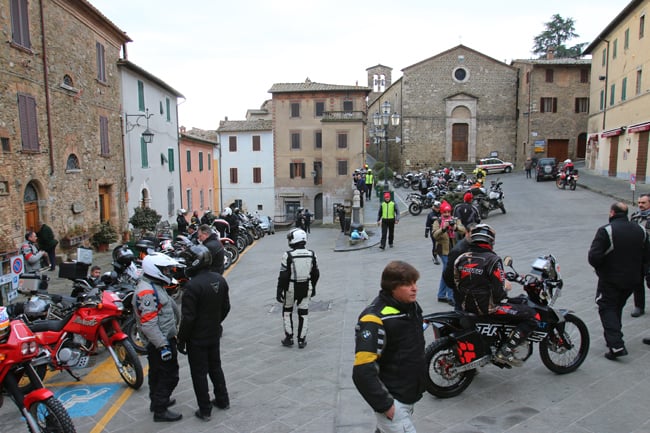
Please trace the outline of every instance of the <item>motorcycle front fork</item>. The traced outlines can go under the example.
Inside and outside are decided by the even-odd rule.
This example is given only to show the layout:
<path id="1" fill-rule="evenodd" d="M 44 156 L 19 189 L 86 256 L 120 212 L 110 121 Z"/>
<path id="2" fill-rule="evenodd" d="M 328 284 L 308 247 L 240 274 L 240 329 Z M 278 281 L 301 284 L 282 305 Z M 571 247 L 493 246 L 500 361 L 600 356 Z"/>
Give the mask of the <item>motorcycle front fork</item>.
<path id="1" fill-rule="evenodd" d="M 36 432 L 41 431 L 36 420 L 34 419 L 29 411 L 29 408 L 25 406 L 24 402 L 25 396 L 18 386 L 18 378 L 14 375 L 14 371 L 10 371 L 5 377 L 2 386 L 12 398 L 18 409 L 26 420 L 32 431 Z M 43 388 L 43 384 L 40 378 L 30 363 L 25 363 L 21 365 L 24 371 L 23 374 L 27 375 L 34 389 L 38 389 Z"/>
<path id="2" fill-rule="evenodd" d="M 105 328 L 102 325 L 99 329 L 99 335 L 102 342 L 108 351 L 117 367 L 118 371 L 122 372 L 123 368 L 124 368 L 115 351 L 112 345 Z M 116 318 L 110 322 L 114 332 L 123 332 L 118 324 Z"/>

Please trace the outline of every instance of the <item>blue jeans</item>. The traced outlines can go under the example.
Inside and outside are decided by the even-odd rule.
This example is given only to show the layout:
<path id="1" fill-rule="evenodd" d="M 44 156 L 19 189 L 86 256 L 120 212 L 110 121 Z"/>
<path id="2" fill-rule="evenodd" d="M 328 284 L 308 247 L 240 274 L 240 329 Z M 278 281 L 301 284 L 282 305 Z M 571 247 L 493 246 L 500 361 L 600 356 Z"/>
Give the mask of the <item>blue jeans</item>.
<path id="1" fill-rule="evenodd" d="M 446 285 L 441 275 L 440 281 L 437 298 L 445 298 L 450 300 L 454 300 L 453 293 L 453 289 Z M 439 255 L 442 262 L 442 267 L 443 271 L 446 267 L 448 262 L 448 255 Z"/>

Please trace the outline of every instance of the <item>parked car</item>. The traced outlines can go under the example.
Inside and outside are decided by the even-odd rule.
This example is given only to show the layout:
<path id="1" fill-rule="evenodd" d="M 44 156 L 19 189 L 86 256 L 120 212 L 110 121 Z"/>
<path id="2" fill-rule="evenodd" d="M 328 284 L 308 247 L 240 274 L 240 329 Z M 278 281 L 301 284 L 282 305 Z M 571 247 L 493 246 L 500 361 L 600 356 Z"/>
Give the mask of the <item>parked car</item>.
<path id="1" fill-rule="evenodd" d="M 549 179 L 555 179 L 558 171 L 558 166 L 556 158 L 552 157 L 547 157 L 545 158 L 541 158 L 537 161 L 536 172 L 536 181 L 540 182 L 538 181 Z"/>
<path id="2" fill-rule="evenodd" d="M 489 174 L 495 172 L 510 173 L 513 169 L 513 164 L 510 162 L 506 162 L 501 160 L 497 158 L 485 158 L 479 160 L 479 164 L 477 164 L 477 168 L 480 168 L 484 170 Z"/>
<path id="3" fill-rule="evenodd" d="M 259 216 L 260 223 L 260 227 L 268 234 L 275 234 L 274 222 L 273 221 L 269 216 Z"/>

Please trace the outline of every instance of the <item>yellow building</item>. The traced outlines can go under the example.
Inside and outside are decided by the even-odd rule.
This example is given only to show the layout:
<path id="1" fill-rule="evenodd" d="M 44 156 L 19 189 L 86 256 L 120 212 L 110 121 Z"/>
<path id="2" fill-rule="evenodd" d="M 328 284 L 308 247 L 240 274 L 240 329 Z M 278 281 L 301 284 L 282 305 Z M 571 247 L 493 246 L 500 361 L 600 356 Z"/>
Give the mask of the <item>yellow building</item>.
<path id="1" fill-rule="evenodd" d="M 603 175 L 625 179 L 635 178 L 637 182 L 647 183 L 650 179 L 648 175 L 648 156 L 650 121 L 650 30 L 647 23 L 648 14 L 650 10 L 650 0 L 634 0 L 629 3 L 585 50 L 584 54 L 592 54 L 589 122 L 588 120 L 588 142 L 586 156 L 587 167 L 593 169 Z"/>

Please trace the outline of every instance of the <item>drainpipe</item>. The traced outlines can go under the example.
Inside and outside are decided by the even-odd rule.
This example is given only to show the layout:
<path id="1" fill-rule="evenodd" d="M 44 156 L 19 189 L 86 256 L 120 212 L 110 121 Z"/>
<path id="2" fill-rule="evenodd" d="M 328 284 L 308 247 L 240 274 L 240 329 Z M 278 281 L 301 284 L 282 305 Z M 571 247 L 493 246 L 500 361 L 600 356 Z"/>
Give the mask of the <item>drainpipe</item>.
<path id="1" fill-rule="evenodd" d="M 47 126 L 47 133 L 49 148 L 50 176 L 54 174 L 54 155 L 52 129 L 49 83 L 48 67 L 46 45 L 45 25 L 43 0 L 39 0 L 40 21 L 41 27 L 42 52 L 44 87 L 46 108 Z"/>
<path id="2" fill-rule="evenodd" d="M 602 125 L 603 132 L 606 128 L 606 115 L 608 100 L 608 79 L 609 55 L 610 55 L 609 51 L 609 47 L 610 41 L 605 39 L 600 39 L 606 43 L 605 69 L 605 73 L 604 84 L 605 87 L 604 92 L 603 118 Z"/>

